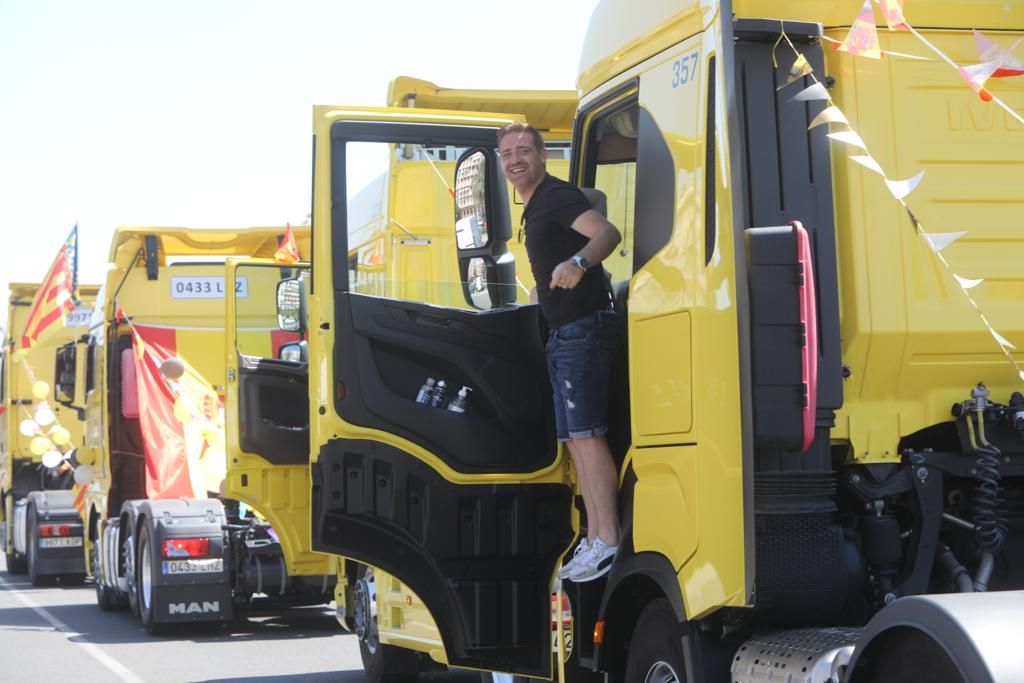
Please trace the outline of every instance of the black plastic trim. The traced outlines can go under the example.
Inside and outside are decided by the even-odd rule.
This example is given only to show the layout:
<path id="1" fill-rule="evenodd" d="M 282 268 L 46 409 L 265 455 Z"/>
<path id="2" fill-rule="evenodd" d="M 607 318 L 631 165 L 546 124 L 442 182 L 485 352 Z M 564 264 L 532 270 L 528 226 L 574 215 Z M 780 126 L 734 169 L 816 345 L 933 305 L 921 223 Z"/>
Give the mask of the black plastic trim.
<path id="1" fill-rule="evenodd" d="M 443 478 L 427 464 L 392 446 L 365 440 L 334 439 L 323 445 L 312 469 L 313 550 L 352 558 L 397 576 L 424 600 L 438 627 L 450 665 L 514 672 L 545 678 L 551 676 L 550 635 L 550 584 L 557 560 L 573 538 L 570 489 L 560 484 L 455 484 Z"/>
<path id="2" fill-rule="evenodd" d="M 633 272 L 637 272 L 669 242 L 674 230 L 676 169 L 671 152 L 657 123 L 647 109 L 639 108 L 638 117 L 639 131 L 636 166 L 633 266 Z"/>
<path id="3" fill-rule="evenodd" d="M 743 232 L 748 220 L 744 198 L 748 190 L 741 141 L 743 137 L 740 122 L 741 93 L 737 93 L 737 59 L 733 29 L 733 11 L 732 0 L 723 0 L 720 7 L 721 45 L 717 46 L 721 56 L 727 129 L 721 132 L 729 141 L 734 250 L 736 310 L 737 314 L 738 372 L 740 387 L 740 403 L 739 407 L 742 451 L 744 538 L 744 565 L 747 601 L 752 604 L 754 597 L 755 567 L 754 500 L 754 452 L 753 448 L 752 383 L 749 311 L 749 300 Z"/>

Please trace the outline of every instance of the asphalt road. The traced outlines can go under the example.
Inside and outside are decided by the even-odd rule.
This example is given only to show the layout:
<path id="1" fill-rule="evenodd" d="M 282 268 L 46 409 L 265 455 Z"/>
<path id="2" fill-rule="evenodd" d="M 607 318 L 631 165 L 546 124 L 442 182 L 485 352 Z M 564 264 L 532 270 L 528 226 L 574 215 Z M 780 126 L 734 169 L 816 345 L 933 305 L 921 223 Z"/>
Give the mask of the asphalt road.
<path id="1" fill-rule="evenodd" d="M 0 681 L 11 683 L 64 680 L 80 683 L 140 682 L 271 683 L 361 683 L 365 682 L 356 637 L 340 628 L 330 609 L 310 608 L 247 614 L 245 619 L 215 632 L 188 632 L 156 637 L 147 635 L 138 620 L 127 611 L 103 612 L 96 606 L 93 586 L 32 587 L 26 576 L 10 575 L 0 553 Z M 423 683 L 478 683 L 479 676 L 467 672 L 421 675 Z"/>

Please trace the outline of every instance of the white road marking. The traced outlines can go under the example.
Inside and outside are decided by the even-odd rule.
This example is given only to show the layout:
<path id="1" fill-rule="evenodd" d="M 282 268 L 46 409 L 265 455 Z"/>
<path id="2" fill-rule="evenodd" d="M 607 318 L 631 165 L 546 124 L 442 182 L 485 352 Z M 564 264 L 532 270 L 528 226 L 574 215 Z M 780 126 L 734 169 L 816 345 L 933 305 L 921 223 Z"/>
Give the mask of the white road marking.
<path id="1" fill-rule="evenodd" d="M 75 631 L 44 608 L 0 577 L 0 586 L 8 590 L 24 604 L 39 615 L 59 631 L 67 634 L 70 642 L 80 646 L 88 654 L 126 683 L 144 683 L 144 681 L 103 651 L 97 645 L 81 640 L 73 640 L 73 638 L 84 638 L 83 634 Z"/>

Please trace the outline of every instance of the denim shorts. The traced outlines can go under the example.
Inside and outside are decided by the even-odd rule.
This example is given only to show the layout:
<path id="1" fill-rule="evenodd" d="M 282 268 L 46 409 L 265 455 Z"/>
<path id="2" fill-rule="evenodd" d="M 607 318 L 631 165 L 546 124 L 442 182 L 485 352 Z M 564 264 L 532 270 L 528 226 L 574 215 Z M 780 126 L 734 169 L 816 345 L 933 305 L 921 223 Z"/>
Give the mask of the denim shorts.
<path id="1" fill-rule="evenodd" d="M 607 431 L 607 412 L 611 363 L 613 356 L 625 340 L 624 327 L 619 317 L 613 310 L 594 313 L 551 330 L 546 345 L 546 351 L 549 375 L 552 385 L 555 410 L 557 439 L 561 442 L 604 435 Z"/>

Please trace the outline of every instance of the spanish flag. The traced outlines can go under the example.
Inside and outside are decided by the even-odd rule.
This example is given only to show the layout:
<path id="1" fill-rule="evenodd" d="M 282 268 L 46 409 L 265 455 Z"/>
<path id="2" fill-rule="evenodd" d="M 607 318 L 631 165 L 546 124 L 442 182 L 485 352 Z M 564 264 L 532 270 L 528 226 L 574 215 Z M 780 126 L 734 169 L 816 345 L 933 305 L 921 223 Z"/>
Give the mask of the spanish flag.
<path id="1" fill-rule="evenodd" d="M 146 492 L 149 499 L 186 497 L 203 498 L 218 491 L 226 475 L 223 403 L 211 384 L 192 366 L 177 353 L 176 329 L 144 326 L 132 324 L 134 365 L 138 396 L 138 418 L 143 438 L 146 463 Z M 171 366 L 166 363 L 173 359 Z"/>
<path id="2" fill-rule="evenodd" d="M 289 223 L 287 224 L 285 233 L 274 256 L 275 260 L 279 263 L 286 264 L 290 264 L 300 261 L 300 256 L 296 240 Z"/>
<path id="3" fill-rule="evenodd" d="M 77 295 L 77 242 L 78 234 L 76 223 L 66 241 L 58 253 L 35 297 L 20 341 L 20 347 L 16 353 L 22 356 L 31 348 L 57 330 L 63 327 L 67 314 L 75 311 Z"/>

